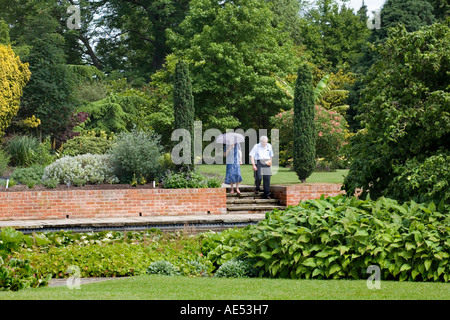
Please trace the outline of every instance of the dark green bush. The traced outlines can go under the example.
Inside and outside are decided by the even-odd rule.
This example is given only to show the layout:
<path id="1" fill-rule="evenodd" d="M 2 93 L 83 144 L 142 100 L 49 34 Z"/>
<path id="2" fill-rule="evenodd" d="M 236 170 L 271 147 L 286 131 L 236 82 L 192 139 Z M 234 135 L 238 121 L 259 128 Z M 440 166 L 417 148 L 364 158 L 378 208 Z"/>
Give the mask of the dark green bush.
<path id="1" fill-rule="evenodd" d="M 223 179 L 217 175 L 213 175 L 200 172 L 197 168 L 193 170 L 185 171 L 174 171 L 168 170 L 162 179 L 162 187 L 174 189 L 179 188 L 220 188 L 222 184 Z"/>
<path id="2" fill-rule="evenodd" d="M 410 200 L 412 197 L 414 201 L 427 202 L 433 201 L 438 204 L 442 199 L 445 203 L 450 204 L 450 152 L 446 151 L 442 151 L 430 157 L 415 157 L 407 161 L 405 165 L 397 166 L 394 171 L 397 175 L 392 181 L 386 191 L 390 193 L 395 198 L 404 201 Z"/>
<path id="3" fill-rule="evenodd" d="M 293 126 L 294 130 L 293 151 L 293 169 L 298 176 L 299 180 L 303 181 L 311 175 L 314 170 L 315 164 L 315 155 L 316 141 L 314 117 L 315 112 L 314 97 L 314 91 L 312 83 L 312 74 L 308 65 L 304 64 L 298 68 L 298 75 L 295 86 L 294 103 L 294 115 Z"/>
<path id="4" fill-rule="evenodd" d="M 144 179 L 147 181 L 152 181 L 159 175 L 161 166 L 160 159 L 162 156 L 162 148 L 160 144 L 160 136 L 151 131 L 147 132 L 135 129 L 130 132 L 120 133 L 117 137 L 116 142 L 110 150 L 111 161 L 116 174 L 122 183 L 130 183 L 135 175 L 139 179 Z"/>

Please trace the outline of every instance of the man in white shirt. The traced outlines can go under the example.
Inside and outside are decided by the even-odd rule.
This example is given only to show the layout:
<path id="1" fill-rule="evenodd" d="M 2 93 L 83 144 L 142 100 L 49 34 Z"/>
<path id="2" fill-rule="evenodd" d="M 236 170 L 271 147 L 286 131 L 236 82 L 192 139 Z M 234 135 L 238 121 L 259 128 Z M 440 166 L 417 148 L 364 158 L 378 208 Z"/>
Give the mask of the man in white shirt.
<path id="1" fill-rule="evenodd" d="M 264 198 L 267 199 L 271 199 L 270 194 L 270 188 L 271 168 L 273 155 L 273 151 L 272 147 L 268 142 L 268 138 L 265 136 L 261 136 L 260 143 L 254 145 L 252 149 L 249 154 L 251 163 L 254 171 L 255 183 L 255 193 L 259 195 L 260 189 L 261 180 L 263 180 Z"/>

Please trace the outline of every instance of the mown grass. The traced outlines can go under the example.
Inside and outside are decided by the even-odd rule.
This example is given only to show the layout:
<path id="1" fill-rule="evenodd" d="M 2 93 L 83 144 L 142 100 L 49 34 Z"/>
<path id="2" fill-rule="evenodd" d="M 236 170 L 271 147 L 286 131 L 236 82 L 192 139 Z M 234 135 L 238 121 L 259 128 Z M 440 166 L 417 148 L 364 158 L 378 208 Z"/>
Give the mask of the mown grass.
<path id="1" fill-rule="evenodd" d="M 0 300 L 146 300 L 287 300 L 361 300 L 407 300 L 411 299 L 420 300 L 450 300 L 450 283 L 410 282 L 381 281 L 381 288 L 369 290 L 365 280 L 299 280 L 256 278 L 210 278 L 170 277 L 150 275 L 144 275 L 95 283 L 81 285 L 81 289 L 70 289 L 66 286 L 29 289 L 18 292 L 0 292 Z"/>
<path id="2" fill-rule="evenodd" d="M 324 172 L 318 171 L 313 173 L 310 177 L 306 179 L 306 183 L 343 183 L 343 179 L 348 174 L 348 170 L 341 169 L 334 172 Z M 278 170 L 271 178 L 271 185 L 282 184 L 292 184 L 301 183 L 295 172 L 287 168 L 281 167 L 273 168 Z M 241 165 L 241 175 L 244 180 L 240 184 L 249 185 L 254 185 L 254 179 L 252 165 Z M 215 173 L 225 177 L 226 165 L 199 165 L 198 168 L 201 172 L 210 173 Z"/>

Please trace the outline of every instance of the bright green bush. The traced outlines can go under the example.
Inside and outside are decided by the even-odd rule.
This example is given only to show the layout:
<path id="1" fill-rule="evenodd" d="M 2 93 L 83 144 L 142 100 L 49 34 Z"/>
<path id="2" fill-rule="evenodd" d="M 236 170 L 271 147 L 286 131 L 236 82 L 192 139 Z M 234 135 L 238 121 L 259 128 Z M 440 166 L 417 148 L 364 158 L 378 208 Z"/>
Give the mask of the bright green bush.
<path id="1" fill-rule="evenodd" d="M 120 133 L 117 137 L 116 142 L 111 149 L 109 153 L 111 157 L 111 162 L 115 173 L 121 182 L 126 183 L 130 183 L 134 176 L 140 179 L 144 179 L 147 181 L 153 181 L 160 173 L 161 164 L 160 159 L 162 156 L 162 147 L 160 144 L 160 136 L 151 131 L 147 132 L 135 129 L 130 132 L 126 132 Z"/>
<path id="2" fill-rule="evenodd" d="M 110 149 L 112 145 L 112 141 L 105 138 L 89 135 L 85 136 L 78 136 L 74 138 L 67 141 L 63 146 L 63 155 L 68 156 L 75 156 L 83 154 L 104 154 Z"/>
<path id="3" fill-rule="evenodd" d="M 117 183 L 118 180 L 114 173 L 113 169 L 111 165 L 111 160 L 109 155 L 99 155 L 86 154 L 72 157 L 67 156 L 57 160 L 53 163 L 45 168 L 42 179 L 43 181 L 50 180 L 64 184 L 70 183 L 75 185 L 109 183 Z"/>
<path id="4" fill-rule="evenodd" d="M 26 168 L 16 168 L 12 174 L 11 173 L 11 178 L 18 182 L 22 183 L 20 184 L 25 184 L 30 187 L 37 185 L 42 184 L 42 177 L 44 173 L 44 166 L 34 165 L 33 166 Z"/>
<path id="5" fill-rule="evenodd" d="M 195 168 L 194 170 L 184 171 L 174 171 L 168 170 L 162 179 L 162 187 L 167 189 L 186 188 L 220 188 L 222 184 L 223 179 L 217 175 L 210 175 L 199 171 Z"/>

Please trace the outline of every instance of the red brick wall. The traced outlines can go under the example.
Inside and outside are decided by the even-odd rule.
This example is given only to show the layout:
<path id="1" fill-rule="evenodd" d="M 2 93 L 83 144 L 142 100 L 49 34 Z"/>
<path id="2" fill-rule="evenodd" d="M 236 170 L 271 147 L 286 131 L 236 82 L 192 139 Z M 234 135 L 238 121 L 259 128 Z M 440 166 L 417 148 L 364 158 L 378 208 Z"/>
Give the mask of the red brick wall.
<path id="1" fill-rule="evenodd" d="M 327 183 L 302 183 L 304 184 L 299 184 L 283 186 L 271 186 L 271 192 L 274 197 L 280 200 L 280 204 L 286 206 L 293 205 L 297 205 L 300 201 L 308 199 L 316 199 L 321 197 L 321 195 L 330 196 L 335 196 L 342 193 L 345 193 L 345 191 L 341 191 L 341 184 Z"/>
<path id="2" fill-rule="evenodd" d="M 71 218 L 130 217 L 157 215 L 184 215 L 207 214 L 226 214 L 226 193 L 225 188 L 200 188 L 198 189 L 129 189 L 95 190 L 42 191 L 14 192 L 0 192 L 0 220 L 41 219 L 51 219 L 66 218 L 66 214 Z"/>

